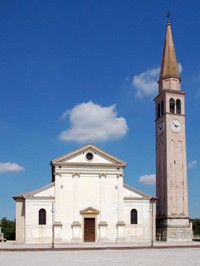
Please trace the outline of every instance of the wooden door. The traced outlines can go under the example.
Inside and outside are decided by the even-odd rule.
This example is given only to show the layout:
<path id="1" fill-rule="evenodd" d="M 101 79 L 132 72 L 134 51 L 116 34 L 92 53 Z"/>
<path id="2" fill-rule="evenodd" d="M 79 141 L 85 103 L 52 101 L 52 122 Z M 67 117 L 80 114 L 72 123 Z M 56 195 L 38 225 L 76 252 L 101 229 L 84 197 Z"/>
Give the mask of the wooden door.
<path id="1" fill-rule="evenodd" d="M 84 218 L 84 242 L 95 242 L 95 218 Z"/>

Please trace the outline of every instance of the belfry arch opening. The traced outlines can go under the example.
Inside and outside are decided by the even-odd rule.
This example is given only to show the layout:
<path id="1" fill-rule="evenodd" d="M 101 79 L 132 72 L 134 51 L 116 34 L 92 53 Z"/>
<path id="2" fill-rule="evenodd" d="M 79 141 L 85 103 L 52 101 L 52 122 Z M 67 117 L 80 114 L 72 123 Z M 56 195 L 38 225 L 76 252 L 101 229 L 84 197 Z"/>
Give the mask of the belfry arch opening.
<path id="1" fill-rule="evenodd" d="M 178 99 L 176 101 L 176 112 L 177 114 L 181 114 L 181 101 L 182 100 Z"/>
<path id="2" fill-rule="evenodd" d="M 175 102 L 174 98 L 170 98 L 169 105 L 170 109 L 170 113 L 175 113 Z"/>

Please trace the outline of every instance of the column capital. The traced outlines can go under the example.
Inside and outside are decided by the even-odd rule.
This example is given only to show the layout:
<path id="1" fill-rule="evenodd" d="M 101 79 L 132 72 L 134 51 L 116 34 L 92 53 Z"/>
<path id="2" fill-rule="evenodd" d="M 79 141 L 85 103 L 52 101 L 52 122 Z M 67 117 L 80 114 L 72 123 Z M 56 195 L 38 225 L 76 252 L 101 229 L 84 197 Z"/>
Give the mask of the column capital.
<path id="1" fill-rule="evenodd" d="M 78 177 L 80 177 L 80 173 L 73 173 L 72 176 L 73 178 L 77 176 Z"/>
<path id="2" fill-rule="evenodd" d="M 104 173 L 100 173 L 99 176 L 99 178 L 104 177 L 106 178 L 106 174 Z"/>

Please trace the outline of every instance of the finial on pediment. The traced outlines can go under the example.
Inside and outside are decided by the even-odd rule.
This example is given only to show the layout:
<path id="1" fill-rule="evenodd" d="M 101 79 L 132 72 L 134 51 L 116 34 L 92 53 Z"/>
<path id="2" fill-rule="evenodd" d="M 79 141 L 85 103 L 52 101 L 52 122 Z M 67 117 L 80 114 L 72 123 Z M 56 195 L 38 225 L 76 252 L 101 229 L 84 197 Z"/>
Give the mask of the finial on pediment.
<path id="1" fill-rule="evenodd" d="M 88 142 L 90 144 L 94 143 L 93 142 L 92 139 L 89 139 Z"/>

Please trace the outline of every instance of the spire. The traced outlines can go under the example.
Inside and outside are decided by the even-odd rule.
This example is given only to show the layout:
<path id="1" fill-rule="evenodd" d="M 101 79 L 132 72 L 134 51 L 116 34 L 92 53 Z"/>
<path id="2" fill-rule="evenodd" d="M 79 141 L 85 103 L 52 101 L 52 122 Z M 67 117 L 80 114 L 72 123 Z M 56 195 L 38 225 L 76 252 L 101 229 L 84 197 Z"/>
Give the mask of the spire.
<path id="1" fill-rule="evenodd" d="M 168 15 L 167 25 L 166 26 L 166 31 L 164 47 L 162 59 L 162 61 L 160 73 L 160 77 L 159 81 L 162 81 L 163 79 L 170 78 L 176 78 L 180 79 L 180 76 L 178 68 L 174 46 L 171 28 L 169 17 Z"/>

